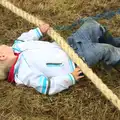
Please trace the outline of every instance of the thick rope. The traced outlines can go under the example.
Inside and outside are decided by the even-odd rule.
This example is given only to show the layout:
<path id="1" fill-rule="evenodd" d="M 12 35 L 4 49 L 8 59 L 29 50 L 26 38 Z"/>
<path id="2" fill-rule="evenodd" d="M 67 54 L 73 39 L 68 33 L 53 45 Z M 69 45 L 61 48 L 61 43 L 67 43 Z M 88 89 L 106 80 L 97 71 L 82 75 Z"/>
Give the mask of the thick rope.
<path id="1" fill-rule="evenodd" d="M 93 72 L 79 57 L 74 51 L 70 46 L 69 48 L 69 46 L 61 36 L 52 29 L 54 28 L 50 28 L 49 32 L 48 30 L 48 35 L 52 37 L 51 38 L 55 40 L 61 47 L 72 59 L 79 67 L 80 65 L 80 67 L 83 72 L 95 85 L 112 103 L 120 110 L 120 101 L 116 95 L 106 86 L 98 76 L 94 73 Z M 19 16 L 20 16 L 30 22 L 38 26 L 39 25 L 44 24 L 44 22 L 31 15 L 20 9 L 16 7 L 12 4 L 11 3 L 6 1 L 7 0 L 0 0 L 0 4 L 7 8 Z"/>

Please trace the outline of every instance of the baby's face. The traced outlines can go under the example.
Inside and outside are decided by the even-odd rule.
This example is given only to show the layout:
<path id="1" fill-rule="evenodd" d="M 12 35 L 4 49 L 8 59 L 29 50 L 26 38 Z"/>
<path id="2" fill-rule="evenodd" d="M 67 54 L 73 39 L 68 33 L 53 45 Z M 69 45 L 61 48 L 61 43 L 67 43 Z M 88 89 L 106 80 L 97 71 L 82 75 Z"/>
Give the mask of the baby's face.
<path id="1" fill-rule="evenodd" d="M 5 55 L 10 56 L 14 54 L 14 53 L 11 47 L 6 45 L 0 45 L 0 53 Z"/>

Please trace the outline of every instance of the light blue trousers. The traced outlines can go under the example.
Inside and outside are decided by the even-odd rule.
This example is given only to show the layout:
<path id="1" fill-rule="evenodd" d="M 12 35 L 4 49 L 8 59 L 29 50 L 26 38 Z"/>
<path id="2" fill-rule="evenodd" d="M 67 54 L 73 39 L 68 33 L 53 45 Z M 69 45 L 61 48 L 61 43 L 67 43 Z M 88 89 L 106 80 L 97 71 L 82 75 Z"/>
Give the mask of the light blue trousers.
<path id="1" fill-rule="evenodd" d="M 92 19 L 87 19 L 81 27 L 67 39 L 68 44 L 72 47 L 79 56 L 83 58 L 86 63 L 90 66 L 92 66 L 99 62 L 99 61 L 103 61 L 105 64 L 110 65 L 114 65 L 120 61 L 120 38 L 113 38 L 111 35 L 107 34 L 106 36 L 107 31 L 104 27 Z"/>

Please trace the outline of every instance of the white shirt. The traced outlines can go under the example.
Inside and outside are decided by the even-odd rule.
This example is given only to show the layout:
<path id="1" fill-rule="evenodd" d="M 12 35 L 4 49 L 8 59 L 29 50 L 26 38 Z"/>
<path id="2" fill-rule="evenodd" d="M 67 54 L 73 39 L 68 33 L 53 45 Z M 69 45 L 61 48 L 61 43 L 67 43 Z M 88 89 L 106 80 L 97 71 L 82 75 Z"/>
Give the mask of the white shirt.
<path id="1" fill-rule="evenodd" d="M 65 52 L 54 42 L 52 43 L 44 41 L 39 41 L 39 38 L 42 37 L 42 34 L 39 28 L 35 28 L 37 29 L 33 29 L 28 32 L 23 33 L 15 42 L 12 47 L 15 53 L 20 53 L 18 60 L 15 65 L 14 75 L 15 79 L 15 82 L 18 84 L 22 84 L 31 87 L 35 88 L 38 92 L 45 94 L 49 94 L 49 95 L 57 93 L 63 90 L 68 88 L 72 85 L 75 84 L 75 80 L 71 73 L 74 71 L 75 67 L 74 63 L 71 60 Z"/>

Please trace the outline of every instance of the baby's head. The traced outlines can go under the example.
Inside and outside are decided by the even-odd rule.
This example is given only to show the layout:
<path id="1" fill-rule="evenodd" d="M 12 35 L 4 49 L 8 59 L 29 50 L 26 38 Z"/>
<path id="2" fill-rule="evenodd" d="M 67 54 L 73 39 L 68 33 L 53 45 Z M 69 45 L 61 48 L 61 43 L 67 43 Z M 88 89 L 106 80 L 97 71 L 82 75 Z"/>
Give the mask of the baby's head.
<path id="1" fill-rule="evenodd" d="M 16 56 L 15 56 L 13 51 L 11 47 L 6 45 L 0 45 L 0 80 L 3 80 L 7 78 L 8 74 L 10 68 L 14 62 L 16 58 Z"/>

